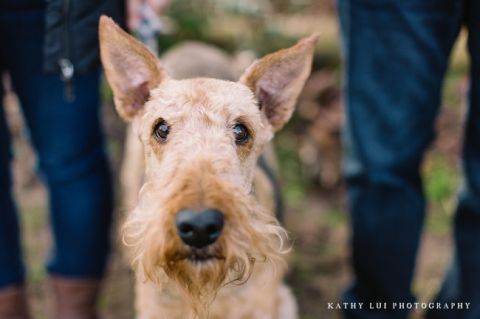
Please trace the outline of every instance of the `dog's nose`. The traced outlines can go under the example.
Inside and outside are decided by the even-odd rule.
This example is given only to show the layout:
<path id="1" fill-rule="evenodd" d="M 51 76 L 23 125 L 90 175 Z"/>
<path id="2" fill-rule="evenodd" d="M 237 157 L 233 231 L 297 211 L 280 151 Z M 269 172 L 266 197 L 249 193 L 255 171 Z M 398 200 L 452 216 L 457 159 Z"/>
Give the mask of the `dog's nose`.
<path id="1" fill-rule="evenodd" d="M 176 223 L 177 233 L 184 243 L 188 245 L 199 249 L 207 246 L 215 242 L 219 237 L 222 231 L 224 223 L 224 218 L 222 213 L 215 209 L 208 209 L 201 212 L 197 212 L 185 209 L 176 214 Z"/>

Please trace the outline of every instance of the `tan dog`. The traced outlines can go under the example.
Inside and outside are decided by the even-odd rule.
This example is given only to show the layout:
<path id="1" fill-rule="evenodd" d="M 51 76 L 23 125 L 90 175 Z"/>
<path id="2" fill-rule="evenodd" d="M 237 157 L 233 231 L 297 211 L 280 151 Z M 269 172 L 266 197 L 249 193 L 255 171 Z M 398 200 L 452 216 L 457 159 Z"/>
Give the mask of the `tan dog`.
<path id="1" fill-rule="evenodd" d="M 285 270 L 286 232 L 279 224 L 273 213 L 267 210 L 255 199 L 253 185 L 258 157 L 275 132 L 284 126 L 293 112 L 296 100 L 310 72 L 316 36 L 306 38 L 293 47 L 268 55 L 252 64 L 237 82 L 206 78 L 174 80 L 169 77 L 157 58 L 140 43 L 123 31 L 108 18 L 102 17 L 100 21 L 100 37 L 101 57 L 107 79 L 113 91 L 117 111 L 127 121 L 131 122 L 132 128 L 142 142 L 145 158 L 145 181 L 140 191 L 136 206 L 129 214 L 123 228 L 124 240 L 130 249 L 137 277 L 136 292 L 136 311 L 139 319 L 185 319 L 191 317 L 218 319 L 293 319 L 297 317 L 295 300 L 282 281 Z"/>

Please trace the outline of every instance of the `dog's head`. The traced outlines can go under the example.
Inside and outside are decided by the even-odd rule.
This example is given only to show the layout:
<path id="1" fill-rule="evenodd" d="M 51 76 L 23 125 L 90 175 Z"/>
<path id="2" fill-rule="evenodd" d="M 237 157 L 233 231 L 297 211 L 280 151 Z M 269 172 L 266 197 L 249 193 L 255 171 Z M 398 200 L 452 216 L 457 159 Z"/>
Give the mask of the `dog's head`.
<path id="1" fill-rule="evenodd" d="M 257 159 L 263 147 L 290 118 L 297 99 L 310 72 L 316 36 L 303 39 L 295 46 L 269 55 L 253 63 L 237 83 L 207 78 L 173 80 L 166 73 L 157 57 L 136 40 L 123 31 L 110 18 L 102 17 L 100 21 L 100 39 L 101 57 L 107 79 L 113 91 L 116 108 L 121 117 L 132 124 L 144 146 L 146 166 L 145 184 L 141 190 L 137 206 L 130 214 L 125 224 L 124 235 L 126 242 L 133 248 L 136 267 L 148 280 L 157 281 L 165 274 L 182 288 L 195 304 L 212 297 L 224 283 L 247 280 L 256 262 L 279 262 L 286 233 L 270 212 L 265 212 L 256 202 L 252 194 L 252 183 Z"/>

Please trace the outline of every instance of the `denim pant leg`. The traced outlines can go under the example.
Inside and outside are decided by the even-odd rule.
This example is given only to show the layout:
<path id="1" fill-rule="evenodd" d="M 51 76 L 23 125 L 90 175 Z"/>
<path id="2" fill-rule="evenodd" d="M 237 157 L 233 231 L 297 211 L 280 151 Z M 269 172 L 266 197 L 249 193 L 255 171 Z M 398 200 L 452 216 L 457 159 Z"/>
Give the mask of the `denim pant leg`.
<path id="1" fill-rule="evenodd" d="M 0 289 L 12 285 L 19 285 L 24 282 L 25 272 L 22 260 L 18 220 L 12 194 L 12 181 L 10 169 L 11 156 L 10 141 L 10 137 L 6 122 L 3 106 L 1 102 L 3 98 L 3 93 L 1 85 L 0 87 Z M 2 45 L 0 37 L 0 46 Z"/>
<path id="2" fill-rule="evenodd" d="M 44 22 L 44 10 L 24 11 L 13 11 L 1 22 L 6 25 L 7 66 L 12 76 L 12 83 L 19 97 L 34 147 L 38 156 L 39 171 L 49 190 L 50 215 L 55 244 L 48 266 L 49 273 L 70 277 L 99 278 L 103 274 L 109 248 L 110 226 L 112 207 L 112 188 L 99 117 L 99 68 L 87 74 L 75 76 L 73 80 L 74 101 L 70 102 L 65 99 L 64 84 L 57 75 L 47 75 L 42 72 L 42 53 Z"/>
<path id="3" fill-rule="evenodd" d="M 344 302 L 365 302 L 363 310 L 345 310 L 346 318 L 405 318 L 408 311 L 387 309 L 369 311 L 369 302 L 386 302 L 389 308 L 396 302 L 410 302 L 415 300 L 410 290 L 424 215 L 425 203 L 419 170 L 424 151 L 434 137 L 434 122 L 440 102 L 441 86 L 451 48 L 458 33 L 461 23 L 462 1 L 450 0 L 339 0 L 339 6 L 346 66 L 346 79 L 345 88 L 347 127 L 345 133 L 345 171 L 351 216 L 354 283 L 344 294 Z"/>
<path id="4" fill-rule="evenodd" d="M 470 302 L 469 308 L 459 311 L 437 310 L 429 311 L 428 318 L 435 319 L 480 319 L 480 22 L 480 1 L 470 0 L 465 9 L 465 17 L 468 30 L 468 47 L 471 59 L 469 102 L 469 109 L 467 115 L 463 153 L 463 166 L 465 181 L 460 192 L 457 209 L 454 222 L 455 250 L 454 260 L 435 302 Z"/>
<path id="5" fill-rule="evenodd" d="M 480 2 L 473 0 L 469 0 L 469 7 L 466 11 L 469 34 L 469 51 L 472 63 L 470 76 L 471 84 L 469 96 L 469 109 L 465 134 L 464 149 L 464 169 L 466 184 L 460 197 L 455 220 L 455 243 L 459 258 L 460 278 L 462 295 L 461 299 L 472 302 L 472 310 L 463 318 L 480 318 L 480 22 Z"/>

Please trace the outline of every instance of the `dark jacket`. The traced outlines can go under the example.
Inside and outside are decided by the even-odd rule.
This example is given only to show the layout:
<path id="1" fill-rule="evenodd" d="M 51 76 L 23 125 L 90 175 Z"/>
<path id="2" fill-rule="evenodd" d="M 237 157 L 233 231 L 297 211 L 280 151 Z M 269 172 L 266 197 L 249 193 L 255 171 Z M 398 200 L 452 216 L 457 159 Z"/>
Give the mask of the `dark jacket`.
<path id="1" fill-rule="evenodd" d="M 60 72 L 67 81 L 76 73 L 82 73 L 99 66 L 98 34 L 98 25 L 99 17 L 103 14 L 110 16 L 119 21 L 123 14 L 123 0 L 47 0 L 46 9 L 46 18 L 44 48 L 44 68 L 46 72 L 52 73 L 56 73 Z"/>

